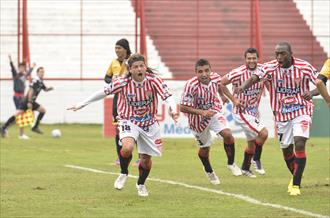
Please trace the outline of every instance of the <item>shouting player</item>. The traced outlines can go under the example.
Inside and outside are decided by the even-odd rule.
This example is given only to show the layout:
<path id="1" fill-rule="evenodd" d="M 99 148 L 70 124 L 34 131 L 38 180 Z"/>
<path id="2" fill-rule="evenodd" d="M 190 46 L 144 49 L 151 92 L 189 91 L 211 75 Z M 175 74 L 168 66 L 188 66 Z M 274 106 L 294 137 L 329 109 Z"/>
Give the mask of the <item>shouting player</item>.
<path id="1" fill-rule="evenodd" d="M 128 167 L 131 160 L 133 150 L 136 143 L 140 158 L 139 169 L 139 177 L 136 186 L 139 196 L 148 196 L 148 192 L 144 184 L 150 172 L 152 163 L 151 156 L 161 156 L 161 151 L 162 143 L 160 135 L 160 128 L 156 118 L 158 103 L 158 95 L 170 105 L 170 113 L 175 122 L 179 115 L 175 112 L 176 106 L 174 99 L 167 86 L 159 76 L 158 76 L 149 68 L 146 65 L 144 56 L 137 54 L 133 54 L 128 60 L 128 66 L 129 74 L 124 77 L 119 77 L 113 80 L 111 84 L 87 98 L 82 102 L 71 108 L 68 108 L 75 111 L 94 101 L 99 100 L 110 94 L 119 93 L 118 100 L 119 133 L 122 146 L 119 154 L 120 160 L 121 173 L 114 183 L 114 187 L 119 190 L 123 188 L 128 177 Z"/>
<path id="2" fill-rule="evenodd" d="M 275 48 L 275 53 L 276 59 L 264 64 L 263 71 L 256 71 L 242 86 L 237 89 L 238 92 L 242 92 L 261 80 L 267 80 L 269 83 L 270 102 L 277 126 L 278 137 L 283 153 L 286 164 L 293 177 L 288 186 L 288 191 L 292 196 L 300 195 L 300 187 L 303 173 L 306 163 L 306 157 L 305 146 L 310 132 L 314 105 L 312 100 L 307 100 L 303 98 L 303 94 L 310 89 L 309 83 L 311 82 L 315 84 L 317 73 L 316 69 L 312 65 L 305 61 L 292 56 L 291 44 L 284 42 L 279 42 Z"/>

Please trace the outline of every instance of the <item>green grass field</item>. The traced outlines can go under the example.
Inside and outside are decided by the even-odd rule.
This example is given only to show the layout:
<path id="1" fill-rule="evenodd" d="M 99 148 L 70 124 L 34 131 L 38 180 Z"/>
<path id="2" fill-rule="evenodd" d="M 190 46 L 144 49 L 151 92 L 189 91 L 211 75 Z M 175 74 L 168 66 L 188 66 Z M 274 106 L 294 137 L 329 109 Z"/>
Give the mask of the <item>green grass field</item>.
<path id="1" fill-rule="evenodd" d="M 202 170 L 202 166 L 197 156 L 197 148 L 193 139 L 164 139 L 164 151 L 162 157 L 153 159 L 153 167 L 149 177 L 165 180 L 169 180 L 193 186 L 189 187 L 149 180 L 146 184 L 150 195 L 146 198 L 138 197 L 135 187 L 136 178 L 129 178 L 124 189 L 120 191 L 114 189 L 113 185 L 116 175 L 98 173 L 64 167 L 68 164 L 110 172 L 119 173 L 119 168 L 113 165 L 116 155 L 113 139 L 102 138 L 102 127 L 98 125 L 42 125 L 41 128 L 46 132 L 42 136 L 26 131 L 33 138 L 24 141 L 17 139 L 18 129 L 11 127 L 9 138 L 1 139 L 1 217 L 139 217 L 309 217 L 308 214 L 286 210 L 282 207 L 287 207 L 324 216 L 330 216 L 329 159 L 330 138 L 313 138 L 308 141 L 307 148 L 307 163 L 302 184 L 302 195 L 293 197 L 287 194 L 287 187 L 290 177 L 276 139 L 269 139 L 264 148 L 262 159 L 267 174 L 254 179 L 243 177 L 233 177 L 226 167 L 226 160 L 222 142 L 216 141 L 213 145 L 211 151 L 211 162 L 222 183 L 216 186 L 209 184 Z M 264 203 L 284 206 L 279 208 L 270 207 L 264 204 L 255 204 L 230 196 L 212 192 L 212 190 L 244 195 Z M 245 141 L 240 139 L 236 143 L 236 163 L 241 166 Z M 59 139 L 53 139 L 50 135 L 50 131 L 55 128 L 61 129 L 63 136 Z M 136 167 L 130 166 L 130 175 L 137 175 L 138 171 Z M 133 161 L 138 157 L 135 150 Z M 196 186 L 208 189 L 195 189 Z"/>

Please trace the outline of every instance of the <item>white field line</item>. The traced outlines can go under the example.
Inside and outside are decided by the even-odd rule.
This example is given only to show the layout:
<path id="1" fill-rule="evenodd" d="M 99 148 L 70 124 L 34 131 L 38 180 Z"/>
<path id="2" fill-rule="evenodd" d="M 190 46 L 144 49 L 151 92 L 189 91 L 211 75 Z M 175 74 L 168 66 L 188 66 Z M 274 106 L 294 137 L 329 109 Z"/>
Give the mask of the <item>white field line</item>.
<path id="1" fill-rule="evenodd" d="M 245 195 L 239 194 L 235 194 L 214 189 L 207 188 L 199 186 L 184 184 L 186 183 L 177 182 L 169 180 L 165 180 L 154 178 L 150 178 L 148 177 L 147 181 L 154 181 L 167 184 L 182 186 L 188 188 L 209 192 L 232 197 L 238 199 L 254 204 L 264 206 L 275 208 L 289 211 L 309 216 L 320 218 L 330 218 L 329 216 L 318 214 L 303 210 L 275 204 L 263 202 Z M 71 165 L 64 165 L 65 167 L 70 168 L 86 171 L 103 174 L 107 174 L 119 176 L 119 173 L 115 173 L 89 168 L 79 166 Z M 129 175 L 127 175 L 131 178 L 138 178 L 137 176 Z"/>

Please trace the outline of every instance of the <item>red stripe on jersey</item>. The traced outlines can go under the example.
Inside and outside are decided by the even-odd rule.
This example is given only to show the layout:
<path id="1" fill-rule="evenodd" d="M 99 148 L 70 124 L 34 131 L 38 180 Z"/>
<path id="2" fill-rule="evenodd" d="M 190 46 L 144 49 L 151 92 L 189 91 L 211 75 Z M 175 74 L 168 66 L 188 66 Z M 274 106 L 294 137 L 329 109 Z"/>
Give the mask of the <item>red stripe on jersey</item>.
<path id="1" fill-rule="evenodd" d="M 306 101 L 302 96 L 304 92 L 309 91 L 309 82 L 315 83 L 317 73 L 315 68 L 307 62 L 297 58 L 293 58 L 293 65 L 289 68 L 280 68 L 276 60 L 269 62 L 264 64 L 263 71 L 256 73 L 256 74 L 260 79 L 264 79 L 269 81 L 270 85 L 270 95 L 271 105 L 276 121 L 281 121 L 281 122 L 294 119 L 295 117 L 303 115 L 307 115 L 312 116 L 314 106 L 312 100 Z"/>
<path id="2" fill-rule="evenodd" d="M 263 82 L 258 82 L 248 89 L 243 92 L 239 94 L 235 93 L 233 95 L 237 98 L 241 100 L 245 109 L 246 110 L 242 111 L 236 107 L 233 109 L 233 113 L 237 114 L 243 112 L 251 115 L 257 117 L 259 117 L 259 113 L 258 109 L 262 93 L 264 86 Z M 240 86 L 248 79 L 254 74 L 256 74 L 256 72 L 255 71 L 261 71 L 262 69 L 262 65 L 258 64 L 256 69 L 253 71 L 249 70 L 246 65 L 243 65 L 233 70 L 226 75 L 229 80 L 232 84 L 233 92 L 235 88 Z"/>
<path id="3" fill-rule="evenodd" d="M 218 91 L 221 78 L 217 73 L 211 73 L 211 82 L 207 85 L 202 84 L 198 81 L 197 77 L 193 77 L 192 79 L 188 80 L 184 87 L 184 91 L 181 98 L 181 104 L 184 105 L 195 108 L 195 109 L 210 110 L 221 112 L 222 108 L 222 102 L 219 96 Z M 202 132 L 208 125 L 211 119 L 203 117 L 200 115 L 188 114 L 188 119 L 189 125 L 192 130 L 196 132 Z"/>
<path id="4" fill-rule="evenodd" d="M 139 126 L 149 126 L 156 122 L 156 117 L 158 106 L 158 95 L 165 99 L 171 95 L 165 84 L 162 79 L 155 75 L 146 74 L 145 78 L 142 82 L 138 82 L 134 81 L 131 77 L 124 79 L 121 77 L 115 78 L 111 86 L 110 93 L 119 92 L 118 101 L 118 119 L 124 119 L 129 120 L 133 123 Z"/>

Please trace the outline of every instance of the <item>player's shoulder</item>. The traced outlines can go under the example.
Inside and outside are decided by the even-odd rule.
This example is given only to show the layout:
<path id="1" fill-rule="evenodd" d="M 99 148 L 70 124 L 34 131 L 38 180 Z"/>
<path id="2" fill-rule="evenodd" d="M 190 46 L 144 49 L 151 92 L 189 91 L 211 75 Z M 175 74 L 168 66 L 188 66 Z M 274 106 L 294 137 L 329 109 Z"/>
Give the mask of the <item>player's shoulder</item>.
<path id="1" fill-rule="evenodd" d="M 231 70 L 227 75 L 229 74 L 230 75 L 237 75 L 241 74 L 245 72 L 247 68 L 246 65 L 242 65 L 238 67 Z"/>
<path id="2" fill-rule="evenodd" d="M 268 62 L 264 62 L 266 63 L 262 64 L 262 68 L 261 69 L 266 72 L 271 72 L 278 68 L 279 66 L 278 61 L 275 59 Z"/>
<path id="3" fill-rule="evenodd" d="M 126 85 L 130 80 L 131 82 L 131 77 L 122 75 L 117 77 L 113 80 L 113 83 L 119 85 L 119 86 L 123 86 Z"/>
<path id="4" fill-rule="evenodd" d="M 211 80 L 211 82 L 216 83 L 217 83 L 221 80 L 222 76 L 219 74 L 215 72 L 211 72 L 210 76 Z"/>
<path id="5" fill-rule="evenodd" d="M 33 84 L 42 83 L 43 82 L 38 76 L 34 76 L 36 77 L 33 77 L 31 83 Z"/>
<path id="6" fill-rule="evenodd" d="M 303 71 L 303 72 L 312 73 L 316 73 L 317 71 L 308 61 L 301 59 L 293 57 L 295 58 L 293 58 L 294 62 L 294 66 L 299 69 Z"/>
<path id="7" fill-rule="evenodd" d="M 196 88 L 198 86 L 199 82 L 197 76 L 195 76 L 190 79 L 186 81 L 185 86 L 189 88 Z"/>
<path id="8" fill-rule="evenodd" d="M 163 80 L 158 74 L 152 73 L 147 72 L 145 75 L 145 78 L 146 80 L 151 82 L 152 83 L 156 83 L 163 82 Z"/>

